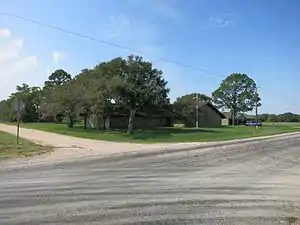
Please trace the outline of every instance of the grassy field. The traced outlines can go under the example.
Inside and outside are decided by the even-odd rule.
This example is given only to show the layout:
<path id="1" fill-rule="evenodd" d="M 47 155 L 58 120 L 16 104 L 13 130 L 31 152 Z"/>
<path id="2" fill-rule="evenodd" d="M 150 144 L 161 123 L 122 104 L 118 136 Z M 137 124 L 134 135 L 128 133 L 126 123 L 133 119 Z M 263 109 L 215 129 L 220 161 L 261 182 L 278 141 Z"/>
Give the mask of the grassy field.
<path id="1" fill-rule="evenodd" d="M 115 130 L 103 132 L 93 129 L 84 130 L 81 126 L 76 126 L 73 128 L 69 128 L 64 124 L 42 123 L 27 123 L 20 125 L 23 127 L 36 129 L 51 132 L 67 135 L 78 137 L 100 140 L 130 142 L 145 142 L 149 143 L 160 142 L 189 142 L 218 141 L 261 136 L 277 134 L 300 131 L 300 124 L 278 124 L 274 125 L 268 124 L 256 129 L 254 127 L 238 126 L 234 127 L 230 126 L 218 128 L 205 128 L 201 129 L 187 128 L 161 128 L 149 130 L 135 130 L 133 134 L 128 134 L 123 130 Z"/>
<path id="2" fill-rule="evenodd" d="M 291 126 L 300 128 L 300 122 L 265 122 L 264 125 L 273 126 Z"/>
<path id="3" fill-rule="evenodd" d="M 27 157 L 41 154 L 47 152 L 52 151 L 52 148 L 48 146 L 42 146 L 38 145 L 26 140 L 22 139 L 20 139 L 20 143 L 18 146 L 16 143 L 16 136 L 2 132 L 0 132 L 0 161 L 3 160 L 11 158 L 20 157 Z"/>

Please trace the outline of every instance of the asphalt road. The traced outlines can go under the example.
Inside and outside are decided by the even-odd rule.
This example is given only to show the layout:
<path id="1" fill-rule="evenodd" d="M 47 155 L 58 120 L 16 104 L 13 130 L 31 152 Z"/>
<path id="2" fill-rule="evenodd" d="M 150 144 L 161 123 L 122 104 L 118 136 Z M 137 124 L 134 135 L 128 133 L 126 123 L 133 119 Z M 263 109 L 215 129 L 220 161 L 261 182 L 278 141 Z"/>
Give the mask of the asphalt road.
<path id="1" fill-rule="evenodd" d="M 0 166 L 0 224 L 99 224 L 103 225 L 140 224 L 146 225 L 155 224 L 270 224 L 294 224 L 295 218 L 300 217 L 300 136 L 275 140 L 266 140 L 256 143 L 181 152 L 164 154 L 156 154 L 140 157 L 136 157 L 87 159 L 75 162 L 24 167 L 25 168 Z"/>

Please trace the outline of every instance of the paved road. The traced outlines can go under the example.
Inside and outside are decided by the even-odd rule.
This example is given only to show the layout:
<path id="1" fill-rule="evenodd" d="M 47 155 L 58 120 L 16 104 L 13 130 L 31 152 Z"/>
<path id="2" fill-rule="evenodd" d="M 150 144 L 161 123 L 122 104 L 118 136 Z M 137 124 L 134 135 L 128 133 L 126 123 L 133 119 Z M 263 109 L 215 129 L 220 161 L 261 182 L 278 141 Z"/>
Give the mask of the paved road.
<path id="1" fill-rule="evenodd" d="M 99 224 L 104 225 L 141 224 L 145 225 L 157 224 L 293 224 L 295 218 L 300 216 L 300 136 L 275 140 L 266 140 L 253 144 L 222 147 L 164 154 L 155 154 L 141 157 L 137 157 L 87 159 L 75 162 L 34 166 L 19 168 L 0 166 L 0 224 Z"/>

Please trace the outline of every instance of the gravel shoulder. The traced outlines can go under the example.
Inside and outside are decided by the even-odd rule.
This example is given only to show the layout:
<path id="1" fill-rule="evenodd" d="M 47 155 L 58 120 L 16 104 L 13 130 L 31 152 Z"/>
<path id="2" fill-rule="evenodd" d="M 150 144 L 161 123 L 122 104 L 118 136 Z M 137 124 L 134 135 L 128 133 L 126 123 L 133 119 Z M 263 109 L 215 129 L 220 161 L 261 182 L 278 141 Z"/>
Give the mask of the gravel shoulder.
<path id="1" fill-rule="evenodd" d="M 177 148 L 177 149 L 195 146 L 205 145 L 207 143 L 168 143 L 148 144 L 126 143 L 103 141 L 80 138 L 48 132 L 25 128 L 20 128 L 20 137 L 34 142 L 38 144 L 45 145 L 50 145 L 54 147 L 55 151 L 51 153 L 42 155 L 33 159 L 27 159 L 30 161 L 41 161 L 45 162 L 58 161 L 72 160 L 79 159 L 83 157 L 99 156 L 103 156 L 117 154 L 121 154 L 129 152 L 151 151 L 162 150 L 168 148 Z M 16 134 L 16 127 L 11 125 L 0 124 L 0 130 L 4 132 L 12 134 Z"/>
<path id="2" fill-rule="evenodd" d="M 77 160 L 88 157 L 96 157 L 116 155 L 122 155 L 131 153 L 136 154 L 150 154 L 162 151 L 178 151 L 186 149 L 203 148 L 218 145 L 236 144 L 251 141 L 257 141 L 272 138 L 283 138 L 300 134 L 300 131 L 292 134 L 283 134 L 261 137 L 259 137 L 219 142 L 201 142 L 167 143 L 144 144 L 132 143 L 126 143 L 103 141 L 80 138 L 37 130 L 25 128 L 20 128 L 20 135 L 21 137 L 42 145 L 50 145 L 54 147 L 56 151 L 45 154 L 32 158 L 25 159 L 20 159 L 26 163 L 40 163 L 59 162 Z M 11 125 L 0 124 L 0 130 L 12 134 L 16 134 L 16 127 Z M 20 160 L 15 160 L 18 165 Z"/>

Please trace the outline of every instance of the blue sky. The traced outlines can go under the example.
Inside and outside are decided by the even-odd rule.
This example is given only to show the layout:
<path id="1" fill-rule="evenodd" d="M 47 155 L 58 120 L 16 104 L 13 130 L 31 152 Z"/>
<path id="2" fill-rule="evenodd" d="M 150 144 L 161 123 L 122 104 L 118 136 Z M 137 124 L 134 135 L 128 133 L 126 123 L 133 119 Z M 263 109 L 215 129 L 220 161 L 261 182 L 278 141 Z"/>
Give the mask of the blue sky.
<path id="1" fill-rule="evenodd" d="M 198 92 L 209 94 L 217 88 L 222 79 L 231 73 L 236 72 L 246 73 L 255 80 L 259 87 L 263 105 L 260 112 L 281 113 L 289 111 L 300 113 L 300 105 L 295 97 L 300 94 L 298 86 L 300 79 L 298 75 L 300 70 L 300 32 L 299 28 L 300 18 L 298 11 L 300 4 L 299 0 L 253 0 L 249 1 L 233 0 L 193 0 L 189 1 L 173 0 L 113 0 L 109 1 L 95 0 L 29 0 L 25 1 L 13 0 L 1 0 L 1 12 L 14 14 L 57 26 L 125 46 L 137 52 L 143 52 L 173 60 L 199 68 L 211 71 L 214 75 L 204 72 L 183 67 L 154 58 L 145 56 L 146 59 L 153 61 L 156 67 L 162 69 L 171 89 L 170 97 L 174 100 L 178 96 L 192 92 Z M 93 67 L 96 63 L 119 56 L 125 56 L 135 53 L 60 32 L 6 16 L 0 15 L 0 99 L 8 96 L 14 89 L 17 84 L 24 82 L 34 85 L 41 85 L 54 69 L 62 68 L 74 75 L 84 68 Z"/>

